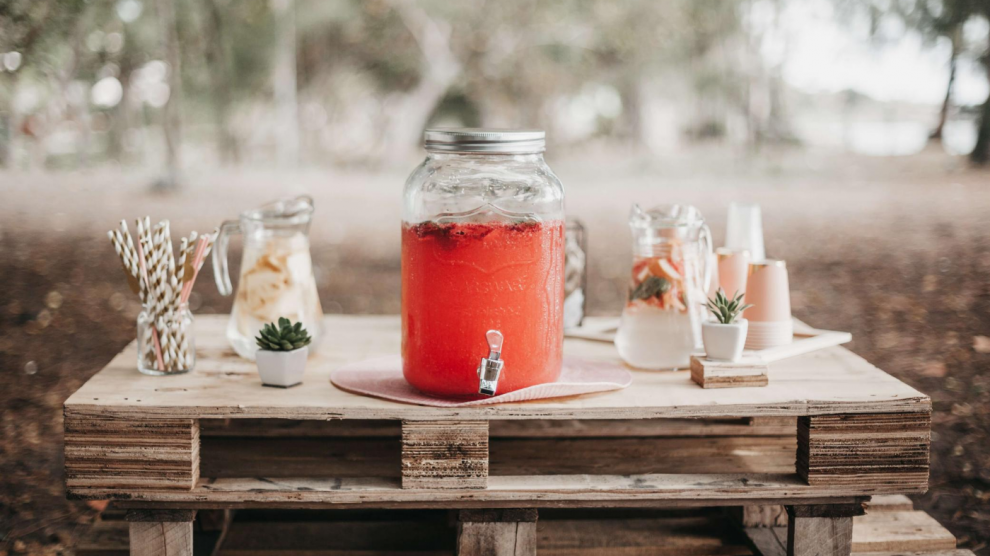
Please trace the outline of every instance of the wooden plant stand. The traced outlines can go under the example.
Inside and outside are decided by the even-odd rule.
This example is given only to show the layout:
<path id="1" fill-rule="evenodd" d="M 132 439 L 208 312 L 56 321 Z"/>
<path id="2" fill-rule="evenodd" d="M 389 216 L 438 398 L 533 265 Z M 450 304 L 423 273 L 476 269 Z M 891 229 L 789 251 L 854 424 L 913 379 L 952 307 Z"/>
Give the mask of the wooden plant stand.
<path id="1" fill-rule="evenodd" d="M 872 495 L 923 493 L 928 485 L 931 399 L 842 348 L 830 348 L 775 363 L 767 388 L 701 390 L 682 372 L 635 373 L 633 385 L 621 391 L 560 400 L 466 408 L 438 408 L 407 405 L 351 394 L 331 386 L 328 373 L 339 365 L 399 351 L 399 323 L 396 317 L 329 317 L 326 343 L 309 363 L 303 385 L 285 390 L 262 388 L 254 364 L 237 358 L 224 339 L 225 318 L 197 318 L 198 363 L 195 373 L 173 377 L 148 377 L 137 374 L 132 344 L 65 402 L 65 456 L 68 496 L 83 499 L 109 499 L 131 512 L 131 554 L 191 554 L 190 521 L 195 510 L 248 508 L 351 509 L 457 509 L 459 554 L 534 554 L 537 513 L 540 508 L 786 507 L 788 554 L 849 555 L 853 519 Z M 566 340 L 567 353 L 617 362 L 614 347 L 600 342 Z"/>

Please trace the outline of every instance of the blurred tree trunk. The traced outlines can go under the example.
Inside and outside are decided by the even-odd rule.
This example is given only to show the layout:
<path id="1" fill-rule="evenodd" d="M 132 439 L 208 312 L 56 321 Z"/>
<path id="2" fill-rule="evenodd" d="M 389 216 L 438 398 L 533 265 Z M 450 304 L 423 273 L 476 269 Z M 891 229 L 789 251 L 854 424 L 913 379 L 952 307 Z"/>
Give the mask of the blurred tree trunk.
<path id="1" fill-rule="evenodd" d="M 929 136 L 929 139 L 941 141 L 944 128 L 952 102 L 952 92 L 957 70 L 957 61 L 961 39 L 959 29 L 955 29 L 950 35 L 951 43 L 951 53 L 949 63 L 949 76 L 945 95 L 939 115 L 939 119 L 936 127 Z"/>
<path id="2" fill-rule="evenodd" d="M 417 85 L 409 92 L 390 95 L 385 104 L 386 115 L 381 154 L 400 158 L 418 145 L 423 131 L 432 113 L 463 69 L 449 43 L 449 26 L 432 18 L 418 5 L 408 0 L 396 0 L 392 5 L 406 27 L 413 36 L 423 55 L 424 71 Z"/>
<path id="3" fill-rule="evenodd" d="M 156 0 L 155 5 L 161 28 L 161 32 L 168 70 L 169 97 L 162 110 L 162 124 L 166 146 L 166 176 L 156 184 L 156 188 L 164 190 L 173 190 L 179 186 L 181 135 L 181 114 L 180 109 L 182 84 L 178 30 L 177 31 L 174 0 Z"/>
<path id="4" fill-rule="evenodd" d="M 7 102 L 0 106 L 0 168 L 11 168 L 14 162 L 13 158 L 14 152 L 15 129 L 16 121 L 13 106 L 13 99 L 16 89 L 17 73 L 12 73 L 2 72 L 0 75 L 0 86 L 6 86 L 9 93 L 7 96 Z"/>
<path id="5" fill-rule="evenodd" d="M 239 163 L 240 155 L 237 140 L 229 126 L 229 118 L 232 101 L 231 73 L 223 28 L 223 20 L 218 0 L 203 0 L 207 11 L 206 24 L 206 56 L 212 83 L 216 132 L 221 161 L 225 163 Z"/>
<path id="6" fill-rule="evenodd" d="M 976 164 L 982 166 L 990 162 L 990 92 L 982 108 L 979 120 L 977 138 L 976 144 L 970 156 L 971 161 Z M 987 42 L 987 50 L 983 60 L 987 76 L 987 81 L 990 85 L 990 31 L 988 31 Z M 990 6 L 988 6 L 985 14 L 990 20 Z"/>
<path id="7" fill-rule="evenodd" d="M 276 124 L 276 152 L 279 163 L 283 165 L 294 165 L 298 163 L 300 147 L 296 71 L 296 16 L 294 0 L 272 0 L 271 4 L 275 19 L 275 58 L 273 76 L 273 83 Z"/>

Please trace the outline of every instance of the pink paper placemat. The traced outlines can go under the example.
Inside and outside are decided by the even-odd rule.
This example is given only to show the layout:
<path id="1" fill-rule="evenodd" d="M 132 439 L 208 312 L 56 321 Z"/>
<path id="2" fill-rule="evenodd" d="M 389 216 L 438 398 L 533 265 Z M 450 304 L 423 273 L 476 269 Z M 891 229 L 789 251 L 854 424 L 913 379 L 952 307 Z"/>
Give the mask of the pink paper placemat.
<path id="1" fill-rule="evenodd" d="M 465 401 L 453 400 L 431 396 L 416 390 L 403 379 L 401 357 L 397 355 L 366 360 L 348 365 L 332 371 L 331 382 L 338 387 L 356 393 L 407 403 L 439 407 L 462 407 L 562 397 L 621 389 L 627 387 L 632 381 L 632 373 L 616 364 L 571 357 L 564 357 L 561 375 L 557 382 L 537 385 L 484 399 Z"/>

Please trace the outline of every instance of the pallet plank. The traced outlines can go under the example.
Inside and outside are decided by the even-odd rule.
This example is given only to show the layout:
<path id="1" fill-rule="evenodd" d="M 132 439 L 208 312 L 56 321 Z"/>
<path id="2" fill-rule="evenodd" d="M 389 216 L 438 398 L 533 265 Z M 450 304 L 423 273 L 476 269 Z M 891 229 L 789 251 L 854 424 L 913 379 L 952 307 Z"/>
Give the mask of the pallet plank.
<path id="1" fill-rule="evenodd" d="M 817 486 L 808 485 L 795 474 L 646 474 L 642 475 L 578 475 L 489 477 L 487 489 L 438 490 L 434 489 L 402 489 L 398 480 L 381 478 L 334 479 L 290 478 L 279 479 L 257 478 L 203 479 L 192 491 L 170 490 L 137 490 L 121 493 L 112 489 L 78 489 L 74 496 L 96 499 L 116 499 L 122 507 L 228 508 L 358 508 L 363 507 L 398 508 L 554 507 L 685 507 L 799 503 L 803 504 L 852 503 L 872 493 L 877 488 Z"/>
<path id="2" fill-rule="evenodd" d="M 200 447 L 198 421 L 191 419 L 132 420 L 109 418 L 82 418 L 65 415 L 65 467 L 67 487 L 71 490 L 75 488 L 159 488 L 192 489 L 199 477 Z"/>
<path id="3" fill-rule="evenodd" d="M 810 484 L 845 485 L 849 486 L 882 484 L 897 485 L 912 489 L 927 489 L 929 465 L 931 412 L 894 414 L 821 415 L 798 418 L 798 433 L 797 470 L 799 475 Z"/>
<path id="4" fill-rule="evenodd" d="M 901 551 L 907 550 L 924 551 L 951 550 L 956 548 L 956 541 L 953 535 L 933 518 L 923 511 L 895 511 L 870 513 L 855 518 L 852 541 L 854 551 L 859 552 Z"/>

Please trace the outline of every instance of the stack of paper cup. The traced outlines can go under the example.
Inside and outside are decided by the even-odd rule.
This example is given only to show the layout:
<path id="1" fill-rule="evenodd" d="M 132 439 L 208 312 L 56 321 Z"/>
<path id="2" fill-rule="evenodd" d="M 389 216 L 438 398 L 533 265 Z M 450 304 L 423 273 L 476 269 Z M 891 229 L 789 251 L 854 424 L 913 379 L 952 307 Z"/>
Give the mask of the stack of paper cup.
<path id="1" fill-rule="evenodd" d="M 793 339 L 793 323 L 791 315 L 788 275 L 785 260 L 764 260 L 750 263 L 746 287 L 745 302 L 754 305 L 743 314 L 749 323 L 745 349 L 758 350 L 789 344 Z"/>

